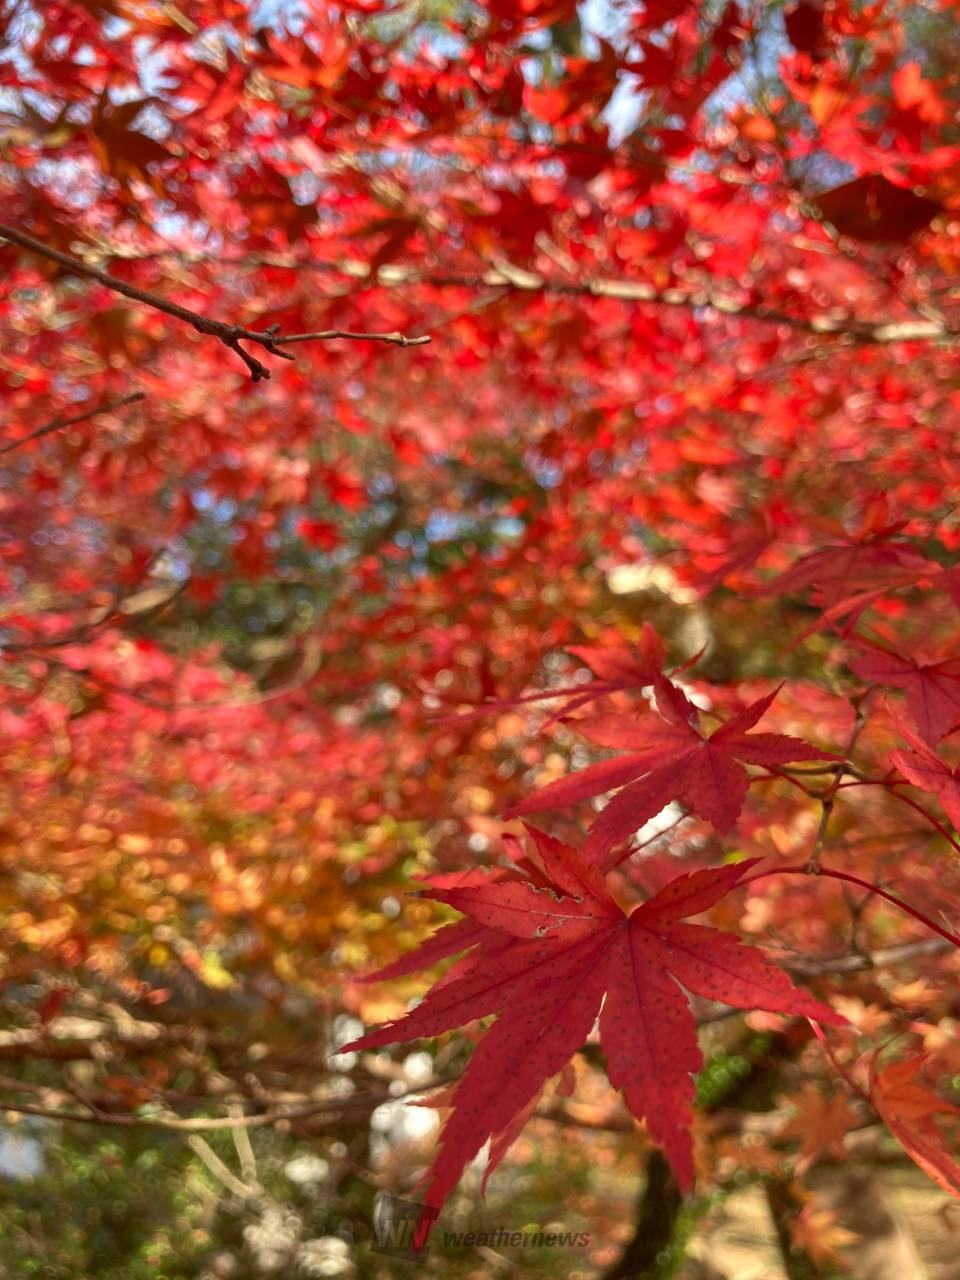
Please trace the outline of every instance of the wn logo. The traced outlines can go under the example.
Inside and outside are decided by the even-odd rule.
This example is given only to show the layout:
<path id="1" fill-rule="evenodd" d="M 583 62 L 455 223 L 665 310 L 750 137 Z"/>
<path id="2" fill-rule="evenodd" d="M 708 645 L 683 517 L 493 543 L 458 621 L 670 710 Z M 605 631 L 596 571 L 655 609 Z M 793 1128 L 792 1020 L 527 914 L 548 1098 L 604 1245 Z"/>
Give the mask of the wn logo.
<path id="1" fill-rule="evenodd" d="M 381 1193 L 378 1197 L 375 1205 L 373 1227 L 373 1250 L 390 1256 L 410 1261 L 421 1261 L 426 1255 L 430 1231 L 440 1212 L 436 1209 Z"/>

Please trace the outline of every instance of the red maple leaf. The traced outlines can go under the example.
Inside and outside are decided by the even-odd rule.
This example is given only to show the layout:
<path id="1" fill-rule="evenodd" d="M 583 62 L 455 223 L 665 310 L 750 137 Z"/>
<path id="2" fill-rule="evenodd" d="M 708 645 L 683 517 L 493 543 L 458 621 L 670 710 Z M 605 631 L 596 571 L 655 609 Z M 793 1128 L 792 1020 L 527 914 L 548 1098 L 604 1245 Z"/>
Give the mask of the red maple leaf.
<path id="1" fill-rule="evenodd" d="M 890 761 L 909 782 L 922 790 L 937 795 L 944 810 L 955 827 L 960 829 L 960 771 L 951 769 L 944 760 L 900 719 L 895 717 L 898 729 L 913 750 L 898 749 L 891 752 Z"/>
<path id="2" fill-rule="evenodd" d="M 623 787 L 593 823 L 583 852 L 603 866 L 611 865 L 609 853 L 672 801 L 679 801 L 721 831 L 731 830 L 740 814 L 750 779 L 743 763 L 773 766 L 792 761 L 837 758 L 791 736 L 766 733 L 748 734 L 770 706 L 778 690 L 749 705 L 707 737 L 701 732 L 699 711 L 678 688 L 658 674 L 654 682 L 659 715 L 647 714 L 636 721 L 625 716 L 603 716 L 577 722 L 577 727 L 599 745 L 628 750 L 628 755 L 602 762 L 557 781 L 513 805 L 507 816 L 565 807 L 617 787 Z"/>
<path id="3" fill-rule="evenodd" d="M 825 28 L 824 14 L 820 5 L 809 0 L 802 0 L 784 14 L 784 23 L 788 38 L 795 49 L 808 54 L 815 61 L 820 61 L 829 54 L 830 45 Z"/>
<path id="4" fill-rule="evenodd" d="M 870 682 L 904 689 L 907 696 L 907 705 L 923 739 L 932 747 L 960 721 L 960 657 L 947 658 L 938 662 L 923 662 L 885 648 L 862 637 L 856 636 L 851 639 L 867 652 L 849 663 L 850 667 L 860 678 Z"/>
<path id="5" fill-rule="evenodd" d="M 913 544 L 893 536 L 904 528 L 902 522 L 891 521 L 889 503 L 885 495 L 875 495 L 865 506 L 859 528 L 850 533 L 838 521 L 820 520 L 815 523 L 836 541 L 804 555 L 789 569 L 764 586 L 761 593 L 782 596 L 813 587 L 815 601 L 823 611 L 823 621 L 832 625 L 847 617 L 847 626 L 851 628 L 863 611 L 884 596 L 904 587 L 911 587 L 924 578 L 937 578 L 943 574 L 941 566 L 921 554 Z M 818 624 L 803 634 L 808 635 L 822 624 Z"/>
<path id="6" fill-rule="evenodd" d="M 516 1134 L 512 1122 L 587 1039 L 597 1019 L 611 1083 L 623 1091 L 627 1105 L 666 1154 L 683 1189 L 691 1187 L 694 1174 L 690 1127 L 695 1074 L 703 1062 L 686 991 L 740 1008 L 770 1010 L 842 1025 L 844 1019 L 805 992 L 794 988 L 786 974 L 731 933 L 682 921 L 707 909 L 735 887 L 758 860 L 680 875 L 628 915 L 612 898 L 598 869 L 571 847 L 530 828 L 546 887 L 513 875 L 463 887 L 431 888 L 425 895 L 459 909 L 482 930 L 479 940 L 407 1016 L 367 1033 L 341 1051 L 356 1051 L 434 1035 L 494 1013 L 499 1015 L 477 1047 L 455 1093 L 437 1157 L 427 1176 L 425 1209 L 440 1208 L 467 1164 L 496 1134 Z M 500 1158 L 509 1144 L 502 1142 L 490 1158 Z"/>
<path id="7" fill-rule="evenodd" d="M 513 867 L 474 868 L 420 877 L 419 881 L 434 891 L 488 886 L 494 882 L 517 881 L 531 883 L 540 888 L 550 888 L 553 883 L 544 866 L 542 852 L 549 857 L 554 846 L 560 847 L 551 837 L 527 824 L 523 824 L 535 843 L 530 855 L 524 852 L 522 840 L 511 833 L 504 833 L 503 842 Z M 465 951 L 479 943 L 489 931 L 485 925 L 474 919 L 465 918 L 441 928 L 414 949 L 382 968 L 359 979 L 365 983 L 389 980 L 428 968 L 442 960 Z"/>
<path id="8" fill-rule="evenodd" d="M 941 1188 L 956 1198 L 960 1198 L 960 1165 L 945 1148 L 943 1135 L 934 1118 L 938 1114 L 960 1114 L 957 1108 L 946 1102 L 915 1079 L 929 1056 L 921 1054 L 895 1062 L 878 1071 L 876 1054 L 871 1064 L 870 1075 L 870 1100 L 889 1130 L 914 1162 Z"/>
<path id="9" fill-rule="evenodd" d="M 342 541 L 340 531 L 337 525 L 329 521 L 304 518 L 299 521 L 298 530 L 301 537 L 310 545 L 318 548 L 325 552 L 329 552 L 335 549 Z"/>
<path id="10" fill-rule="evenodd" d="M 622 645 L 566 645 L 566 650 L 589 668 L 596 679 L 580 684 L 488 701 L 474 710 L 445 718 L 441 723 L 454 724 L 527 704 L 545 701 L 562 700 L 562 706 L 548 718 L 543 727 L 592 702 L 614 693 L 648 687 L 663 668 L 665 660 L 663 644 L 655 630 L 649 623 L 645 623 L 635 646 Z"/>
<path id="11" fill-rule="evenodd" d="M 907 187 L 893 184 L 880 173 L 865 175 L 812 198 L 811 202 L 830 223 L 843 235 L 869 243 L 901 243 L 925 228 L 942 210 L 942 205 L 937 201 L 915 193 Z"/>

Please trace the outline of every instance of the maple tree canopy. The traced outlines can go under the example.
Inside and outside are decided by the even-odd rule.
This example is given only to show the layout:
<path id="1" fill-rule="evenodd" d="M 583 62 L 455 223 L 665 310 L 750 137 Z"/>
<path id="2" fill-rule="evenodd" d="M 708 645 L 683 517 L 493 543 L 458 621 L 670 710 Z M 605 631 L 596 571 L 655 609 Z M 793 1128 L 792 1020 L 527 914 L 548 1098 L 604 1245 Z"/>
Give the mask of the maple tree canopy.
<path id="1" fill-rule="evenodd" d="M 532 1121 L 603 1079 L 608 1115 L 629 1116 L 631 1151 L 661 1148 L 682 1191 L 723 1183 L 729 1165 L 769 1172 L 773 1146 L 801 1177 L 853 1129 L 877 1122 L 943 1190 L 960 1197 L 954 1136 L 960 883 L 960 101 L 958 12 L 952 0 L 687 4 L 683 0 L 199 3 L 194 0 L 0 0 L 1 772 L 2 1107 L 61 1119 L 188 1129 L 197 1121 L 284 1128 L 319 1142 L 347 1093 L 363 1122 L 386 1097 L 386 1047 L 426 1039 L 445 1123 L 422 1188 L 430 1218 L 489 1140 L 488 1174 Z M 801 1117 L 747 1151 L 711 1124 L 699 1087 L 710 1026 L 735 1012 L 789 1046 L 781 1094 Z M 801 1211 L 795 1240 L 813 1256 L 836 1252 L 821 1217 Z M 83 1094 L 65 1064 L 89 1063 Z"/>

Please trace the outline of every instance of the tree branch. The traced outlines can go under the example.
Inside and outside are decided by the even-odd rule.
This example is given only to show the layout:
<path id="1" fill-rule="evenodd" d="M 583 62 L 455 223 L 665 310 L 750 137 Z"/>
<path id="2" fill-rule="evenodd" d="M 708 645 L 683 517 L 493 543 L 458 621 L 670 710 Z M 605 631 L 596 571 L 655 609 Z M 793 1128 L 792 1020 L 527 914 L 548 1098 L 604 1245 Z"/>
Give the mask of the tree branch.
<path id="1" fill-rule="evenodd" d="M 843 751 L 843 762 L 833 766 L 833 780 L 821 797 L 821 816 L 806 867 L 813 874 L 819 869 L 821 854 L 826 841 L 827 833 L 836 798 L 849 762 L 858 741 L 867 723 L 871 689 L 866 694 L 854 700 L 855 717 L 852 729 Z"/>
<path id="2" fill-rule="evenodd" d="M 423 1094 L 451 1082 L 443 1079 L 410 1087 L 399 1093 L 370 1093 L 320 1100 L 302 1105 L 284 1105 L 252 1114 L 241 1113 L 238 1107 L 231 1107 L 231 1114 L 224 1117 L 182 1117 L 174 1115 L 145 1116 L 136 1114 L 104 1111 L 89 1104 L 86 1112 L 0 1100 L 0 1113 L 5 1111 L 65 1122 L 132 1128 L 147 1128 L 196 1134 L 207 1132 L 268 1127 L 281 1123 L 289 1124 L 317 1116 L 325 1115 L 337 1120 L 350 1113 L 369 1114 L 385 1102 L 397 1100 L 411 1094 Z M 3 1088 L 13 1087 L 5 1082 Z M 24 1085 L 24 1091 L 32 1087 Z"/>
<path id="3" fill-rule="evenodd" d="M 275 345 L 287 345 L 308 341 L 342 339 L 365 341 L 378 341 L 403 347 L 425 345 L 431 342 L 429 335 L 409 338 L 398 332 L 382 333 L 365 333 L 333 329 L 321 331 L 274 338 Z"/>
<path id="4" fill-rule="evenodd" d="M 960 335 L 933 319 L 911 319 L 870 322 L 848 315 L 821 313 L 802 317 L 762 303 L 742 303 L 711 282 L 691 286 L 660 289 L 646 282 L 595 276 L 579 280 L 555 279 L 501 260 L 496 267 L 472 273 L 426 272 L 412 266 L 390 263 L 374 267 L 359 259 L 345 259 L 336 263 L 304 262 L 269 254 L 230 258 L 174 251 L 181 261 L 199 264 L 212 261 L 226 265 L 314 271 L 345 276 L 366 288 L 398 289 L 408 286 L 497 290 L 506 292 L 604 298 L 625 302 L 697 310 L 709 307 L 732 319 L 743 318 L 785 326 L 817 336 L 833 336 L 864 345 L 884 345 L 904 341 L 960 341 Z M 130 261 L 168 257 L 170 250 L 131 257 Z"/>
<path id="5" fill-rule="evenodd" d="M 271 355 L 292 361 L 294 357 L 280 348 L 284 344 L 312 340 L 328 340 L 338 338 L 377 341 L 400 346 L 424 345 L 430 342 L 429 336 L 408 338 L 399 333 L 367 334 L 336 330 L 279 337 L 279 326 L 274 325 L 260 332 L 206 317 L 185 307 L 121 280 L 66 253 L 46 245 L 32 236 L 0 222 L 0 237 L 19 247 L 57 263 L 73 273 L 93 279 L 114 291 L 190 325 L 199 332 L 215 337 L 227 347 L 237 353 L 246 364 L 254 382 L 271 378 L 270 370 L 258 359 L 240 345 L 241 341 L 258 344 Z"/>
<path id="6" fill-rule="evenodd" d="M 84 422 L 94 416 L 111 411 L 126 405 L 146 399 L 144 392 L 135 392 L 120 399 L 101 404 L 69 418 L 59 417 L 44 425 L 22 438 L 0 446 L 0 456 L 17 449 L 26 444 L 59 430 Z"/>
<path id="7" fill-rule="evenodd" d="M 187 1144 L 201 1160 L 212 1174 L 229 1190 L 241 1200 L 254 1199 L 262 1194 L 263 1188 L 256 1182 L 247 1183 L 236 1177 L 229 1168 L 212 1149 L 207 1142 L 198 1135 L 194 1134 L 187 1139 Z"/>
<path id="8" fill-rule="evenodd" d="M 952 950 L 954 945 L 946 938 L 934 937 L 898 944 L 871 952 L 854 953 L 831 957 L 778 956 L 775 961 L 787 971 L 800 977 L 837 976 L 867 971 L 936 955 Z M 709 1025 L 742 1014 L 741 1009 L 715 1001 L 706 1003 L 696 1017 L 697 1026 Z"/>

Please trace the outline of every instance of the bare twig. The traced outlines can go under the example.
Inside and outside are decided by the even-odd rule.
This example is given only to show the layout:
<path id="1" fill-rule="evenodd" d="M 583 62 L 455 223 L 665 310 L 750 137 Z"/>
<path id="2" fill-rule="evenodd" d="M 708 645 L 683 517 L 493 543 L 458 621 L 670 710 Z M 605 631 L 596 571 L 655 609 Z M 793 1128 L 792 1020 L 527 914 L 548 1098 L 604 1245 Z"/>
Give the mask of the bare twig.
<path id="1" fill-rule="evenodd" d="M 90 640 L 94 632 L 115 622 L 125 622 L 131 616 L 125 606 L 142 594 L 135 590 L 125 593 L 119 585 L 111 591 L 112 599 L 110 605 L 104 606 L 97 617 L 56 636 L 23 642 L 11 642 L 0 644 L 0 655 L 30 654 L 46 655 L 47 650 L 63 648 Z M 186 579 L 155 603 L 137 613 L 134 618 L 140 624 L 154 618 L 176 600 L 186 589 L 190 582 Z M 74 668 L 45 655 L 44 659 L 47 665 L 80 675 L 86 674 L 86 668 Z M 163 553 L 163 549 L 154 554 L 138 576 L 133 588 L 138 587 Z"/>
<path id="2" fill-rule="evenodd" d="M 201 1160 L 212 1174 L 230 1191 L 239 1198 L 243 1200 L 255 1199 L 262 1194 L 262 1188 L 256 1180 L 247 1183 L 238 1178 L 220 1158 L 203 1138 L 195 1134 L 187 1139 L 187 1144 Z"/>
<path id="3" fill-rule="evenodd" d="M 833 766 L 834 776 L 832 782 L 821 797 L 821 817 L 806 866 L 807 871 L 812 874 L 817 874 L 820 869 L 820 858 L 826 839 L 829 824 L 838 791 L 848 767 L 848 763 L 859 738 L 865 727 L 868 715 L 868 708 L 872 690 L 855 702 L 855 717 L 851 733 L 843 752 L 844 762 Z"/>
<path id="4" fill-rule="evenodd" d="M 913 959 L 941 954 L 950 951 L 953 945 L 947 938 L 933 937 L 897 944 L 871 952 L 857 952 L 837 957 L 786 957 L 779 962 L 790 972 L 806 976 L 830 976 L 858 972 L 908 962 Z"/>
<path id="5" fill-rule="evenodd" d="M 274 338 L 274 342 L 277 346 L 317 340 L 345 339 L 367 341 L 378 341 L 403 347 L 425 345 L 431 342 L 430 336 L 421 336 L 409 338 L 398 332 L 382 333 L 365 333 L 333 329 Z"/>
<path id="6" fill-rule="evenodd" d="M 5 1111 L 65 1122 L 132 1128 L 146 1128 L 189 1133 L 193 1134 L 226 1130 L 250 1129 L 293 1124 L 306 1119 L 325 1116 L 337 1121 L 352 1115 L 368 1115 L 384 1103 L 399 1100 L 406 1096 L 424 1094 L 450 1083 L 451 1079 L 441 1078 L 424 1084 L 412 1085 L 400 1092 L 359 1093 L 347 1096 L 273 1107 L 258 1113 L 245 1114 L 238 1107 L 231 1107 L 232 1114 L 222 1117 L 182 1117 L 171 1114 L 146 1116 L 124 1112 L 105 1111 L 85 1102 L 86 1111 L 80 1112 L 63 1108 L 11 1102 L 0 1098 L 0 1113 Z M 5 1077 L 0 1087 L 13 1091 L 38 1092 L 35 1086 L 14 1082 Z M 63 1090 L 49 1090 L 62 1095 Z"/>
<path id="7" fill-rule="evenodd" d="M 241 1169 L 242 1176 L 249 1186 L 259 1188 L 257 1165 L 247 1126 L 240 1125 L 231 1132 Z M 244 1114 L 240 1102 L 233 1102 L 228 1105 L 228 1113 L 231 1118 L 240 1118 Z"/>
<path id="8" fill-rule="evenodd" d="M 190 325 L 199 332 L 215 337 L 241 357 L 249 369 L 254 382 L 271 378 L 270 370 L 241 345 L 241 341 L 257 344 L 270 354 L 283 359 L 294 360 L 293 356 L 281 349 L 283 344 L 312 340 L 327 340 L 337 338 L 378 341 L 400 346 L 423 345 L 430 342 L 429 335 L 410 339 L 399 333 L 383 334 L 367 334 L 336 330 L 280 338 L 278 325 L 274 325 L 261 332 L 209 318 L 151 292 L 141 289 L 71 255 L 51 247 L 30 235 L 0 222 L 0 237 L 26 250 L 55 262 L 76 274 L 94 279 L 114 291 Z"/>
<path id="9" fill-rule="evenodd" d="M 90 667 L 69 665 L 52 657 L 46 651 L 51 645 L 23 645 L 17 646 L 0 646 L 0 653 L 37 652 L 48 669 L 60 671 L 79 679 L 84 680 L 104 691 L 128 698 L 143 705 L 171 714 L 212 709 L 246 710 L 278 701 L 306 689 L 319 672 L 320 664 L 319 656 L 306 655 L 307 659 L 293 678 L 269 689 L 251 693 L 245 697 L 221 697 L 198 701 L 193 700 L 175 701 L 153 696 L 138 689 L 113 680 Z"/>
<path id="10" fill-rule="evenodd" d="M 59 417 L 44 425 L 22 438 L 0 446 L 0 456 L 17 449 L 24 445 L 54 432 L 83 422 L 97 415 L 108 412 L 129 404 L 146 399 L 145 392 L 136 392 L 117 400 L 103 403 L 74 416 L 66 418 Z"/>
<path id="11" fill-rule="evenodd" d="M 195 1133 L 234 1129 L 238 1127 L 255 1128 L 273 1125 L 279 1122 L 291 1122 L 326 1112 L 347 1110 L 343 1102 L 350 1100 L 338 1100 L 336 1105 L 326 1102 L 298 1109 L 285 1108 L 256 1114 L 233 1117 L 196 1117 L 150 1116 L 95 1110 L 85 1113 L 33 1105 L 13 1103 L 0 1099 L 0 1112 L 10 1112 L 66 1122 L 122 1127 L 138 1127 Z"/>
<path id="12" fill-rule="evenodd" d="M 881 968 L 941 954 L 953 949 L 953 944 L 945 938 L 935 937 L 899 944 L 871 952 L 859 952 L 833 957 L 811 957 L 793 956 L 777 957 L 777 963 L 786 970 L 801 977 L 839 976 Z M 720 1002 L 713 1002 L 696 1014 L 697 1026 L 707 1025 L 740 1015 L 744 1011 Z"/>

